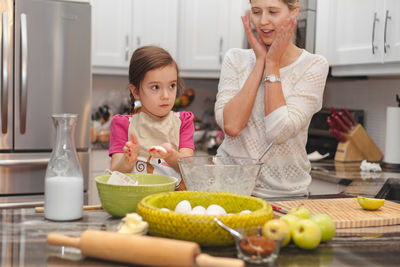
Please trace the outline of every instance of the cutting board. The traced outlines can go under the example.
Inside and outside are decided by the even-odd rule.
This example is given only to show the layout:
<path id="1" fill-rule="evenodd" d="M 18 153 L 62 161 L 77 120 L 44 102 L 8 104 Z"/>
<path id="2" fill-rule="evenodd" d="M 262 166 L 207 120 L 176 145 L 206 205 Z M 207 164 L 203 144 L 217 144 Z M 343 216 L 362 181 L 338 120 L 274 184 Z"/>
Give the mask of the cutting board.
<path id="1" fill-rule="evenodd" d="M 374 211 L 363 210 L 358 203 L 357 198 L 335 198 L 333 199 L 319 199 L 273 202 L 270 203 L 289 211 L 292 207 L 303 206 L 309 209 L 312 215 L 322 213 L 329 215 L 333 220 L 337 229 L 346 228 L 354 228 L 376 226 L 383 226 L 400 224 L 400 204 L 391 201 L 385 200 L 385 204 L 379 209 Z M 279 217 L 284 215 L 275 211 L 275 215 Z"/>

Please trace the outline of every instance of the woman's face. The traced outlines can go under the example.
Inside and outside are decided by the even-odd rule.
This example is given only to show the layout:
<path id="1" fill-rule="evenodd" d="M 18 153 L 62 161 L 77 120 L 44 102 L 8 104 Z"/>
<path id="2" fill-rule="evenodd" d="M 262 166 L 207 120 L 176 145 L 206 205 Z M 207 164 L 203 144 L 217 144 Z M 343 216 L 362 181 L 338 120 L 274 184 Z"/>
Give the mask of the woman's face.
<path id="1" fill-rule="evenodd" d="M 267 46 L 271 45 L 273 41 L 276 37 L 277 31 L 282 24 L 289 18 L 297 15 L 298 8 L 290 10 L 286 4 L 281 0 L 251 0 L 251 20 L 256 30 L 258 35 L 264 43 Z"/>
<path id="2" fill-rule="evenodd" d="M 132 93 L 136 100 L 140 100 L 142 104 L 141 110 L 152 115 L 160 117 L 166 116 L 172 109 L 175 101 L 177 90 L 177 69 L 175 65 L 171 64 L 166 66 L 151 70 L 146 73 L 144 78 L 141 83 L 139 91 L 132 84 L 130 87 Z"/>

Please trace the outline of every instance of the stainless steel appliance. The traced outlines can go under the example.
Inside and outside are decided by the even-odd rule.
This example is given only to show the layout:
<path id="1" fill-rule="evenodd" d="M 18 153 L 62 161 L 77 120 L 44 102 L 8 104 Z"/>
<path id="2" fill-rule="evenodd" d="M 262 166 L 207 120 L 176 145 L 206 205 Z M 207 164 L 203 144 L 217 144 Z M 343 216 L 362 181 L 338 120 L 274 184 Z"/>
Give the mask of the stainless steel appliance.
<path id="1" fill-rule="evenodd" d="M 298 47 L 303 48 L 312 53 L 314 52 L 315 42 L 316 18 L 316 10 L 317 0 L 299 0 L 300 8 L 299 13 L 297 17 L 297 28 L 295 33 L 294 38 L 295 43 Z"/>
<path id="2" fill-rule="evenodd" d="M 75 139 L 77 148 L 85 179 L 85 191 L 88 187 L 89 164 L 91 85 L 91 11 L 90 4 L 82 2 L 37 0 L 0 0 L 0 10 L 1 14 L 0 27 L 1 31 L 0 44 L 1 55 L 0 122 L 0 207 L 7 207 L 19 203 L 18 205 L 36 205 L 42 203 L 44 198 L 44 180 L 46 167 L 50 157 L 55 135 L 55 131 L 50 114 L 59 113 L 78 113 L 79 117 Z"/>

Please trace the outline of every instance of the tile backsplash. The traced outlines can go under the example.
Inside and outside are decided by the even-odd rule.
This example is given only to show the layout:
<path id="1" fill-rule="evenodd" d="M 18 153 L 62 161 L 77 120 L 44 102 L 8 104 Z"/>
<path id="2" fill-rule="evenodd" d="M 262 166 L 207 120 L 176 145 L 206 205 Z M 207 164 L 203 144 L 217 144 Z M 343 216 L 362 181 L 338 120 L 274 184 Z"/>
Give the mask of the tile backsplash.
<path id="1" fill-rule="evenodd" d="M 386 110 L 387 106 L 396 106 L 395 95 L 400 93 L 400 76 L 398 77 L 386 77 L 382 78 L 374 77 L 366 79 L 328 79 L 324 95 L 324 107 L 334 106 L 339 108 L 344 107 L 351 109 L 363 109 L 365 113 L 364 125 L 368 133 L 382 151 L 384 152 L 385 146 L 386 122 Z M 112 110 L 118 108 L 124 100 L 129 102 L 128 76 L 93 75 L 93 92 L 92 105 L 93 109 L 105 104 L 109 105 Z M 185 88 L 193 88 L 196 94 L 195 99 L 189 106 L 181 109 L 191 111 L 205 122 L 215 126 L 213 110 L 218 83 L 218 79 L 184 79 Z"/>
<path id="2" fill-rule="evenodd" d="M 324 106 L 345 107 L 352 109 L 364 109 L 364 126 L 367 132 L 384 154 L 385 145 L 386 125 L 386 110 L 388 106 L 396 106 L 395 96 L 400 93 L 400 77 L 378 77 L 373 77 L 366 79 L 340 79 L 328 80 L 324 96 Z"/>

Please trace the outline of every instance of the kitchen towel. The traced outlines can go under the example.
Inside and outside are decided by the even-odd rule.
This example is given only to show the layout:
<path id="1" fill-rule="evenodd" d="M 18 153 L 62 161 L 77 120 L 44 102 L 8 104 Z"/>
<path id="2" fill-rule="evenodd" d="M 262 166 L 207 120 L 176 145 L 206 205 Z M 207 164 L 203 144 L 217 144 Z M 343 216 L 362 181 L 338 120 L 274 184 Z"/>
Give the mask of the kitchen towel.
<path id="1" fill-rule="evenodd" d="M 387 107 L 386 128 L 385 151 L 384 162 L 394 164 L 400 164 L 400 107 Z"/>

